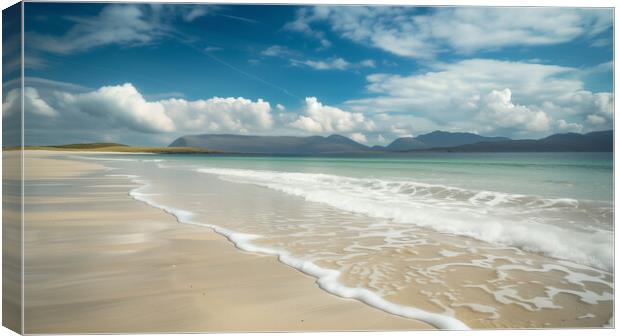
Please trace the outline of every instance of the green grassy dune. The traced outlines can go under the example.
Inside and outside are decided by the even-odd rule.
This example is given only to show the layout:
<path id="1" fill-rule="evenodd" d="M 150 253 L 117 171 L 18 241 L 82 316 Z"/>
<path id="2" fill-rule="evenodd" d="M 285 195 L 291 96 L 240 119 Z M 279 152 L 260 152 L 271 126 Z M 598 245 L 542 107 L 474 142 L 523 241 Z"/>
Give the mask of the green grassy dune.
<path id="1" fill-rule="evenodd" d="M 159 147 L 137 146 L 132 146 L 115 143 L 86 143 L 84 144 L 72 144 L 49 146 L 25 146 L 24 150 L 38 150 L 61 151 L 83 151 L 106 152 L 144 153 L 169 154 L 209 154 L 222 153 L 222 152 L 210 150 L 205 148 L 185 147 Z M 5 147 L 4 150 L 18 150 L 20 147 Z"/>

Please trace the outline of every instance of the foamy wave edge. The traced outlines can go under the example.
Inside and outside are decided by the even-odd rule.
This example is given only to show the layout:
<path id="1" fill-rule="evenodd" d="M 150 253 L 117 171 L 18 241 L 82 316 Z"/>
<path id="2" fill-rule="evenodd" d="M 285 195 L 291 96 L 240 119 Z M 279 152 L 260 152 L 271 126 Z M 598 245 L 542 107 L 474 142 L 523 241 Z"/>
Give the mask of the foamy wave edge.
<path id="1" fill-rule="evenodd" d="M 179 223 L 206 227 L 225 237 L 238 248 L 245 251 L 277 256 L 278 260 L 284 264 L 308 275 L 315 277 L 320 288 L 331 294 L 344 298 L 355 299 L 368 305 L 394 315 L 415 319 L 428 323 L 440 329 L 449 330 L 470 330 L 468 326 L 458 319 L 445 315 L 428 312 L 414 307 L 401 305 L 390 302 L 368 289 L 347 287 L 339 283 L 338 279 L 340 275 L 339 271 L 320 267 L 312 262 L 300 259 L 293 256 L 287 251 L 260 246 L 250 243 L 261 236 L 232 231 L 213 224 L 197 222 L 192 220 L 194 214 L 188 211 L 178 209 L 157 203 L 139 190 L 150 186 L 145 180 L 141 180 L 135 175 L 114 175 L 123 176 L 140 185 L 140 186 L 129 191 L 129 195 L 136 200 L 163 211 L 175 217 Z"/>
<path id="2" fill-rule="evenodd" d="M 339 194 L 334 197 L 325 194 L 324 189 L 320 193 L 303 189 L 296 185 L 286 185 L 278 182 L 289 177 L 316 178 L 333 178 L 347 180 L 356 180 L 356 178 L 343 177 L 334 175 L 251 170 L 243 169 L 197 168 L 196 172 L 215 175 L 226 181 L 237 183 L 253 184 L 300 197 L 308 201 L 322 203 L 346 211 L 363 214 L 371 217 L 392 220 L 399 223 L 411 224 L 439 232 L 460 235 L 498 245 L 515 247 L 528 252 L 539 253 L 550 257 L 569 261 L 607 271 L 614 271 L 614 254 L 609 248 L 613 241 L 606 232 L 579 233 L 548 224 L 536 223 L 537 234 L 532 234 L 532 227 L 519 222 L 497 226 L 485 226 L 473 221 L 467 222 L 447 211 L 443 212 L 442 221 L 435 221 L 436 216 L 431 218 L 425 213 L 406 211 L 389 206 L 385 207 L 369 203 L 357 196 Z M 503 197 L 508 194 L 496 192 L 480 191 L 479 194 L 490 193 Z M 454 190 L 466 190 L 460 188 L 440 185 L 434 186 Z M 273 173 L 279 180 L 264 177 Z M 415 182 L 416 185 L 429 186 L 433 185 Z M 557 199 L 556 201 L 573 201 L 569 199 Z M 587 235 L 591 239 L 584 239 Z"/>

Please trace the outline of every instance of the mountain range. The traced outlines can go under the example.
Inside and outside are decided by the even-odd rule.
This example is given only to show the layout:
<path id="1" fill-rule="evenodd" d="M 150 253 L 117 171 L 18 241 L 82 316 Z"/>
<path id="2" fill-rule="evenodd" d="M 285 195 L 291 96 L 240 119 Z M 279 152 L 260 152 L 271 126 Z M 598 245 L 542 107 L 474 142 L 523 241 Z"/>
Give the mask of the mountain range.
<path id="1" fill-rule="evenodd" d="M 377 146 L 369 147 L 341 135 L 299 137 L 295 136 L 267 136 L 220 134 L 189 135 L 180 137 L 171 143 L 169 147 L 194 147 L 207 148 L 211 150 L 232 153 L 263 154 L 298 154 L 302 155 L 352 153 L 437 151 L 460 152 L 551 152 L 574 151 L 586 152 L 605 151 L 613 151 L 613 130 L 587 133 L 588 134 L 569 133 L 555 134 L 538 140 L 515 140 L 505 137 L 486 137 L 471 133 L 457 133 L 441 131 L 436 131 L 415 137 L 403 137 L 395 140 L 387 146 Z"/>
<path id="2" fill-rule="evenodd" d="M 402 137 L 395 140 L 386 147 L 376 146 L 372 147 L 376 150 L 395 151 L 406 151 L 448 147 L 452 147 L 483 142 L 499 142 L 512 140 L 510 138 L 504 137 L 486 137 L 471 133 L 436 131 L 429 133 L 413 137 Z"/>
<path id="3" fill-rule="evenodd" d="M 455 152 L 613 152 L 613 131 L 608 131 L 598 131 L 585 134 L 571 133 L 556 134 L 537 140 L 514 140 L 492 143 L 486 142 L 482 142 L 471 144 L 465 144 L 449 148 L 443 148 L 440 150 Z"/>
<path id="4" fill-rule="evenodd" d="M 341 153 L 364 152 L 370 150 L 368 147 L 346 137 L 339 135 L 331 135 L 326 137 L 318 136 L 301 137 L 291 136 L 252 136 L 225 134 L 204 134 L 202 135 L 191 135 L 180 137 L 170 144 L 170 147 L 205 147 L 210 149 L 233 153 L 272 154 L 316 154 Z"/>

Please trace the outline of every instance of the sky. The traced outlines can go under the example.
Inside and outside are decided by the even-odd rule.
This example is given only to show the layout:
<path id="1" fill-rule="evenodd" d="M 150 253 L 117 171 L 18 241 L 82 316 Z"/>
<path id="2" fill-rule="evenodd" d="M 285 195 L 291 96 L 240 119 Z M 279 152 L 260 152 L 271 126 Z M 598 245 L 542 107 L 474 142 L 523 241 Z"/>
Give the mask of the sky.
<path id="1" fill-rule="evenodd" d="M 207 5 L 89 4 L 25 3 L 25 121 L 27 145 L 87 142 L 118 142 L 135 145 L 167 145 L 180 135 L 214 133 L 300 136 L 341 134 L 368 145 L 386 145 L 398 137 L 413 136 L 439 130 L 516 138 L 539 138 L 555 133 L 575 132 L 582 133 L 613 128 L 613 11 L 609 9 L 577 8 L 409 7 L 369 6 Z M 3 118 L 17 114 L 16 81 L 8 80 L 4 84 Z"/>

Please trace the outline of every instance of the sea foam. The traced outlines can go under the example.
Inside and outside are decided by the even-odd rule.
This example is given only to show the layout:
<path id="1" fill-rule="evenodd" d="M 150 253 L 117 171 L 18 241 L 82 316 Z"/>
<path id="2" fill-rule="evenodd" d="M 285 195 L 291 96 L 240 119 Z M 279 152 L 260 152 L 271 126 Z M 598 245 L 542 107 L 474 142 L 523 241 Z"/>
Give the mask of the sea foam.
<path id="1" fill-rule="evenodd" d="M 469 330 L 468 326 L 454 317 L 430 312 L 413 307 L 393 303 L 386 300 L 378 294 L 368 289 L 348 287 L 339 282 L 340 272 L 336 270 L 321 267 L 310 261 L 296 257 L 287 251 L 258 245 L 252 242 L 261 236 L 257 235 L 237 232 L 209 223 L 195 222 L 193 213 L 161 204 L 153 200 L 153 196 L 140 191 L 149 186 L 147 182 L 134 175 L 123 175 L 135 183 L 140 184 L 140 186 L 131 190 L 129 194 L 132 198 L 159 209 L 175 217 L 179 223 L 206 227 L 225 237 L 238 248 L 246 251 L 276 256 L 279 261 L 308 275 L 315 277 L 320 288 L 334 295 L 357 300 L 388 313 L 408 318 L 416 319 L 430 324 L 440 329 L 453 330 Z"/>
<path id="2" fill-rule="evenodd" d="M 345 177 L 336 175 L 220 168 L 196 168 L 198 172 L 216 175 L 227 181 L 257 185 L 301 197 L 309 201 L 326 204 L 342 210 L 419 226 L 443 233 L 462 235 L 499 245 L 516 247 L 531 252 L 535 252 L 606 270 L 613 270 L 613 235 L 610 221 L 612 209 L 610 204 L 592 204 L 572 199 L 556 199 L 488 191 L 480 191 L 409 181 L 393 181 Z"/>

